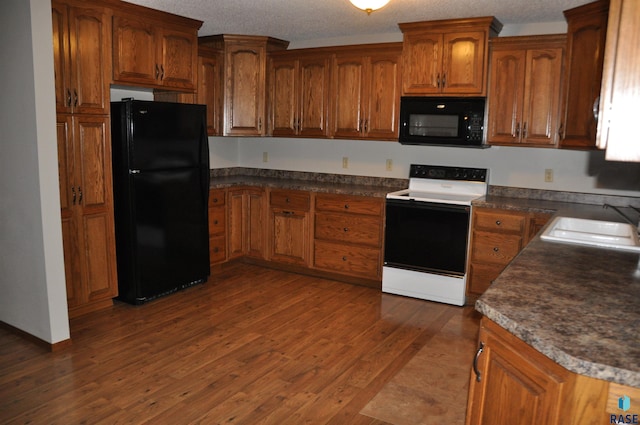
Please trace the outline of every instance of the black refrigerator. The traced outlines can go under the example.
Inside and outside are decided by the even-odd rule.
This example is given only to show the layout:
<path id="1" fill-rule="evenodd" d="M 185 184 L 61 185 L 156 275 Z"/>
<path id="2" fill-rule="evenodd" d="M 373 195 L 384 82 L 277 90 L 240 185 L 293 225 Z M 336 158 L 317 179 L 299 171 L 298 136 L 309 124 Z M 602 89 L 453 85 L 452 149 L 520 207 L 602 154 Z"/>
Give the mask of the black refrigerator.
<path id="1" fill-rule="evenodd" d="M 119 299 L 132 304 L 139 304 L 207 280 L 209 274 L 208 200 L 209 182 L 209 157 L 205 105 L 144 101 L 129 99 L 111 103 L 112 151 L 117 267 L 118 275 Z"/>

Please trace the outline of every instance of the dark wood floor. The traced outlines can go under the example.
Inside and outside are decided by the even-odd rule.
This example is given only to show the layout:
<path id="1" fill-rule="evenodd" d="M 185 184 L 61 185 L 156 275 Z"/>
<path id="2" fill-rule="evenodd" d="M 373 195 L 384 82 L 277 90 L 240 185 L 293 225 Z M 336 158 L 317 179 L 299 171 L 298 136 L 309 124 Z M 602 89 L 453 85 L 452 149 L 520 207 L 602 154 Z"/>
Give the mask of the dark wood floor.
<path id="1" fill-rule="evenodd" d="M 469 339 L 469 323 L 477 329 L 478 317 L 470 307 L 461 308 L 381 293 L 377 290 L 238 263 L 206 283 L 141 306 L 116 303 L 113 308 L 74 319 L 71 323 L 72 345 L 54 354 L 0 328 L 0 423 L 69 424 L 122 424 L 126 423 L 181 424 L 368 424 L 375 425 L 408 423 L 408 418 L 393 419 L 393 405 L 385 412 L 385 385 L 404 376 L 401 372 L 413 358 L 412 368 L 423 363 L 417 354 L 430 349 L 448 372 L 442 375 L 445 380 L 454 374 L 467 376 L 473 353 L 473 341 L 463 347 L 454 343 L 459 321 L 467 323 L 464 338 Z M 457 416 L 464 418 L 465 390 L 445 392 L 443 403 L 458 407 Z M 468 362 L 446 361 L 452 350 Z M 421 409 L 421 417 L 429 416 L 428 408 L 415 405 L 404 410 Z"/>

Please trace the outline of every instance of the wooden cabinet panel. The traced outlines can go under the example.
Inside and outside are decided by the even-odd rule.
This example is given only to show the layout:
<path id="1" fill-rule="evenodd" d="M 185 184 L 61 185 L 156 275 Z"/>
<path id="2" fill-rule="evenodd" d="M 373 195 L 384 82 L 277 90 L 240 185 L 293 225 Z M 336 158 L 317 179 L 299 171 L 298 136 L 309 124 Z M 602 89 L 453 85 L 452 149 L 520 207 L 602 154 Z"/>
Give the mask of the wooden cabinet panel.
<path id="1" fill-rule="evenodd" d="M 270 194 L 270 206 L 272 207 L 302 211 L 309 211 L 310 205 L 310 195 L 308 192 L 283 190 L 272 190 Z"/>
<path id="2" fill-rule="evenodd" d="M 197 28 L 181 28 L 159 21 L 151 20 L 144 16 L 116 14 L 113 18 L 113 81 L 118 83 L 192 91 L 196 89 L 197 73 Z"/>
<path id="3" fill-rule="evenodd" d="M 509 333 L 483 317 L 478 341 L 483 347 L 483 351 L 478 355 L 477 368 L 481 378 L 476 380 L 476 374 L 472 373 L 470 384 L 466 425 L 504 425 L 517 423 L 557 425 L 565 422 L 559 413 L 559 402 L 566 393 L 566 383 L 569 379 L 569 373 L 557 364 Z"/>
<path id="4" fill-rule="evenodd" d="M 274 190 L 270 194 L 270 260 L 275 261 L 306 266 L 310 264 L 310 246 L 311 242 L 310 229 L 310 192 Z"/>
<path id="5" fill-rule="evenodd" d="M 510 262 L 542 228 L 550 218 L 551 214 L 504 210 L 488 208 L 472 208 L 472 228 L 469 255 L 470 260 L 467 272 L 467 289 L 466 293 L 468 301 L 472 302 L 484 292 Z"/>
<path id="6" fill-rule="evenodd" d="M 212 265 L 224 262 L 226 259 L 227 224 L 226 197 L 226 191 L 223 189 L 213 189 L 209 191 L 208 208 L 209 245 L 209 252 L 210 264 Z"/>
<path id="7" fill-rule="evenodd" d="M 224 262 L 226 259 L 226 238 L 223 234 L 223 236 L 211 237 L 209 241 L 209 246 L 210 252 L 209 256 L 210 260 L 210 264 L 212 265 Z"/>
<path id="8" fill-rule="evenodd" d="M 442 74 L 439 79 L 442 93 L 452 93 L 469 94 L 474 93 L 481 94 L 486 84 L 485 60 L 487 35 L 482 30 L 473 32 L 449 33 L 443 35 L 443 53 Z"/>
<path id="9" fill-rule="evenodd" d="M 113 297 L 117 296 L 117 285 L 113 212 L 113 201 L 111 177 L 111 159 L 108 117 L 84 115 L 58 115 L 57 126 L 62 225 L 69 312 L 72 317 L 103 305 L 110 305 Z"/>
<path id="10" fill-rule="evenodd" d="M 109 90 L 111 63 L 110 53 L 111 37 L 110 15 L 107 10 L 99 7 L 79 7 L 69 6 L 62 2 L 52 1 L 54 67 L 55 79 L 56 107 L 58 113 L 109 114 Z"/>
<path id="11" fill-rule="evenodd" d="M 269 71 L 270 81 L 269 98 L 270 128 L 272 136 L 288 136 L 297 135 L 298 131 L 298 99 L 297 90 L 298 68 L 298 61 L 293 58 L 285 57 L 283 58 L 271 58 Z"/>
<path id="12" fill-rule="evenodd" d="M 331 98 L 331 136 L 339 138 L 361 138 L 385 140 L 396 140 L 398 136 L 398 128 L 400 89 L 400 69 L 401 53 L 399 45 L 379 45 L 356 51 L 347 50 L 336 53 L 333 63 Z"/>
<path id="13" fill-rule="evenodd" d="M 325 241 L 316 239 L 314 253 L 314 263 L 317 268 L 363 278 L 376 279 L 380 279 L 381 250 L 377 248 L 372 248 Z"/>
<path id="14" fill-rule="evenodd" d="M 331 194 L 317 194 L 315 205 L 317 210 L 333 212 L 348 212 L 357 214 L 374 215 L 380 216 L 384 210 L 384 202 L 381 200 L 367 197 Z"/>
<path id="15" fill-rule="evenodd" d="M 489 81 L 488 124 L 487 140 L 489 144 L 503 145 L 554 146 L 558 140 L 560 95 L 564 50 L 566 39 L 565 35 L 547 35 L 549 36 L 504 37 L 491 40 L 491 60 L 492 66 Z"/>
<path id="16" fill-rule="evenodd" d="M 225 59 L 225 112 L 224 135 L 260 136 L 264 134 L 264 115 L 266 51 L 265 46 L 256 45 L 252 46 L 238 45 L 232 45 L 226 50 Z"/>
<path id="17" fill-rule="evenodd" d="M 494 17 L 456 20 L 448 20 L 399 24 L 403 34 L 403 58 L 402 95 L 431 95 L 435 94 L 454 95 L 472 95 L 483 96 L 486 92 L 488 39 L 500 33 L 502 26 Z"/>
<path id="18" fill-rule="evenodd" d="M 207 111 L 206 117 L 207 121 L 207 132 L 209 136 L 216 136 L 222 134 L 222 83 L 223 73 L 222 71 L 223 61 L 220 53 L 216 50 L 200 48 L 198 59 L 198 70 L 197 103 L 207 105 Z"/>
<path id="19" fill-rule="evenodd" d="M 316 213 L 315 220 L 315 239 L 321 239 L 357 243 L 378 247 L 381 245 L 381 217 L 367 216 L 366 217 L 353 215 L 325 213 Z"/>
<path id="20" fill-rule="evenodd" d="M 640 41 L 640 2 L 632 0 L 611 0 L 604 57 L 603 74 L 597 133 L 597 144 L 600 149 L 606 149 L 605 160 L 640 162 L 640 144 L 637 140 L 637 121 L 636 112 L 640 96 L 640 57 L 636 54 L 629 54 L 636 51 Z"/>
<path id="21" fill-rule="evenodd" d="M 563 12 L 568 23 L 567 34 L 567 65 L 564 73 L 560 137 L 560 148 L 580 148 L 595 149 L 597 122 L 593 109 L 598 106 L 601 85 L 608 12 L 609 0 L 600 0 Z"/>
<path id="22" fill-rule="evenodd" d="M 227 211 L 228 215 L 228 252 L 229 258 L 234 258 L 244 256 L 249 256 L 257 258 L 265 258 L 266 230 L 266 201 L 265 191 L 260 188 L 242 188 L 240 189 L 230 189 L 228 193 Z"/>

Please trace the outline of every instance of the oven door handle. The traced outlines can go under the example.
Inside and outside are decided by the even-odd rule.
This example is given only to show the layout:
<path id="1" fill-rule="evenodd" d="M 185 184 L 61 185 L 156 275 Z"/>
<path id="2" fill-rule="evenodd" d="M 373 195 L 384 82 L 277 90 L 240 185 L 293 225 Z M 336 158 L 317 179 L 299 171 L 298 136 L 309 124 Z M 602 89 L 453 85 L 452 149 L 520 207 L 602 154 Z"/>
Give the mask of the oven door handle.
<path id="1" fill-rule="evenodd" d="M 407 208 L 413 208 L 434 210 L 447 211 L 451 211 L 462 212 L 460 211 L 470 212 L 470 205 L 465 205 L 438 203 L 429 202 L 410 200 L 406 200 L 386 199 L 386 205 L 391 206 Z"/>

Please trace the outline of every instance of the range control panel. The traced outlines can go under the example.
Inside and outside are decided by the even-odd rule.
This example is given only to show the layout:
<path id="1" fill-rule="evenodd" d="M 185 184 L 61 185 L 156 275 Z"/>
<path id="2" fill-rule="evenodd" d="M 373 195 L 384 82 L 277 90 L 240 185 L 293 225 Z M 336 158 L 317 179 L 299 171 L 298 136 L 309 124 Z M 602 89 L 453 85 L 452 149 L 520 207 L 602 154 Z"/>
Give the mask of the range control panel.
<path id="1" fill-rule="evenodd" d="M 410 167 L 410 178 L 438 179 L 441 180 L 457 180 L 487 182 L 488 169 L 482 168 L 454 167 L 429 165 L 413 164 Z"/>

